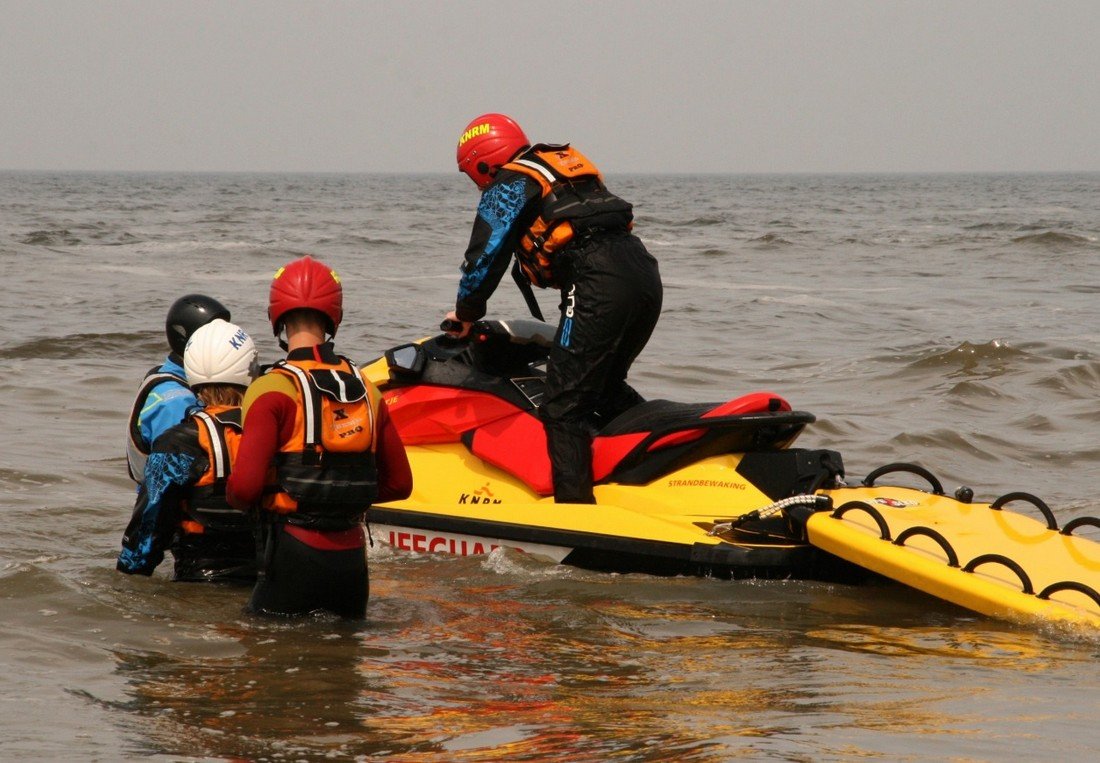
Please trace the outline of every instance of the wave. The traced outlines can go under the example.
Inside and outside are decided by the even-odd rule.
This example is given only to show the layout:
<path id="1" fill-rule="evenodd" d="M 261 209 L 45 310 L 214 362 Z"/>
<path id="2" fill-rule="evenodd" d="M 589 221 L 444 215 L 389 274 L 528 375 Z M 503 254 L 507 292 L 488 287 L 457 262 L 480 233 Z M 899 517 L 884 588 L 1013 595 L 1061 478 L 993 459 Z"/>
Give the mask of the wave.
<path id="1" fill-rule="evenodd" d="M 1100 383 L 1100 363 L 1093 361 L 1088 361 L 1059 369 L 1055 372 L 1035 382 L 1035 386 L 1050 393 L 1076 400 L 1091 400 L 1095 396 L 1095 391 Z"/>
<path id="2" fill-rule="evenodd" d="M 952 454 L 953 459 L 960 460 L 964 455 L 969 459 L 990 463 L 1002 462 L 1009 456 L 1019 451 L 1019 444 L 1007 438 L 972 432 L 963 432 L 952 429 L 939 428 L 924 432 L 902 432 L 891 438 L 890 445 L 897 448 L 900 454 L 911 453 L 934 453 L 938 451 Z"/>
<path id="3" fill-rule="evenodd" d="M 929 351 L 912 350 L 895 356 L 894 360 L 905 364 L 893 376 L 898 379 L 905 379 L 909 385 L 915 379 L 934 380 L 941 393 L 953 398 L 969 399 L 973 403 L 982 398 L 994 399 L 1006 393 L 1002 390 L 985 387 L 980 382 L 998 378 L 1017 371 L 1021 364 L 1036 360 L 1035 356 L 997 340 L 984 343 L 973 343 L 966 341 L 947 350 L 937 349 Z"/>
<path id="4" fill-rule="evenodd" d="M 935 352 L 920 358 L 909 364 L 909 368 L 933 368 L 940 369 L 951 367 L 964 370 L 983 363 L 996 362 L 1010 362 L 1016 359 L 1029 357 L 1027 353 L 1006 344 L 998 340 L 992 340 L 988 342 L 977 344 L 966 341 L 948 350 Z"/>
<path id="5" fill-rule="evenodd" d="M 398 249 L 408 245 L 391 238 L 366 236 L 367 235 L 345 233 L 334 237 L 322 237 L 315 240 L 315 245 L 331 245 L 377 247 L 391 249 Z"/>
<path id="6" fill-rule="evenodd" d="M 1049 230 L 1041 233 L 1024 235 L 1011 239 L 1012 243 L 1016 245 L 1057 252 L 1089 247 L 1095 247 L 1097 243 L 1096 239 L 1070 233 Z"/>
<path id="7" fill-rule="evenodd" d="M 16 241 L 25 245 L 44 247 L 55 247 L 60 246 L 71 247 L 90 243 L 109 246 L 122 246 L 141 243 L 143 239 L 125 230 L 115 230 L 102 223 L 75 227 L 79 234 L 69 229 L 38 230 L 29 232 Z"/>
<path id="8" fill-rule="evenodd" d="M 39 491 L 43 486 L 64 483 L 66 479 L 63 475 L 53 474 L 43 472 L 37 473 L 5 468 L 0 468 L 0 483 L 4 488 L 5 492 Z"/>
<path id="9" fill-rule="evenodd" d="M 90 236 L 96 243 L 108 246 L 124 246 L 142 243 L 145 240 L 126 231 L 117 231 Z"/>
<path id="10" fill-rule="evenodd" d="M 686 220 L 682 219 L 668 219 L 653 217 L 649 220 L 656 224 L 669 227 L 707 227 L 728 224 L 728 220 L 720 217 L 702 216 Z"/>
<path id="11" fill-rule="evenodd" d="M 968 378 L 956 383 L 947 390 L 945 394 L 947 398 L 958 399 L 966 402 L 968 406 L 974 407 L 978 401 L 986 400 L 991 401 L 993 405 L 1000 405 L 1006 397 L 1005 393 L 997 387 L 988 383 L 984 377 L 976 379 Z"/>
<path id="12" fill-rule="evenodd" d="M 995 231 L 1017 232 L 1026 229 L 1017 223 L 1003 222 L 984 222 L 961 226 L 963 230 L 976 231 Z"/>
<path id="13" fill-rule="evenodd" d="M 794 245 L 792 242 L 774 233 L 768 233 L 750 240 L 750 243 L 757 245 L 757 248 L 765 249 L 780 248 Z"/>
<path id="14" fill-rule="evenodd" d="M 977 231 L 1012 232 L 1045 231 L 1055 227 L 1073 224 L 1063 220 L 1044 220 L 1033 223 L 1024 223 L 1004 221 L 996 222 L 981 222 L 962 226 L 962 230 Z M 949 220 L 942 221 L 949 224 Z"/>
<path id="15" fill-rule="evenodd" d="M 133 333 L 115 332 L 113 333 L 82 333 L 56 337 L 32 339 L 6 348 L 0 348 L 0 360 L 59 359 L 71 359 L 75 357 L 110 357 L 116 355 L 120 347 L 125 347 L 129 350 L 138 351 L 155 360 L 165 353 L 163 336 L 144 333 Z"/>
<path id="16" fill-rule="evenodd" d="M 33 231 L 18 239 L 19 243 L 35 246 L 73 246 L 81 244 L 82 240 L 66 229 L 56 229 L 52 230 L 41 230 Z"/>
<path id="17" fill-rule="evenodd" d="M 1078 284 L 1070 284 L 1065 287 L 1067 291 L 1076 293 L 1089 294 L 1100 293 L 1100 285 Z"/>

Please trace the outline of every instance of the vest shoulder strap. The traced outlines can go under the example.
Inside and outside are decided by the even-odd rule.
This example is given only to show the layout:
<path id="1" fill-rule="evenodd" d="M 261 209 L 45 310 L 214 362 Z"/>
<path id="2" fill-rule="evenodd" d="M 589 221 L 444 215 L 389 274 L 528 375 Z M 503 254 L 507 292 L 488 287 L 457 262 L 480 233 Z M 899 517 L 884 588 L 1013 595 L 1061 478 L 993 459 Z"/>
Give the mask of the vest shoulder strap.
<path id="1" fill-rule="evenodd" d="M 188 386 L 186 380 L 178 375 L 167 371 L 161 371 L 159 367 L 153 367 L 146 375 L 139 386 L 132 408 L 129 419 L 129 435 L 132 446 L 139 452 L 148 455 L 148 448 L 141 440 L 141 434 L 139 420 L 140 413 L 144 409 L 146 401 L 153 388 L 166 381 L 176 381 L 184 387 Z M 140 480 L 140 476 L 133 479 Z"/>
<path id="2" fill-rule="evenodd" d="M 213 460 L 214 476 L 217 480 L 225 479 L 229 474 L 231 467 L 229 450 L 224 435 L 224 428 L 227 424 L 203 411 L 198 411 L 193 417 L 201 426 L 206 428 L 211 447 L 211 456 Z"/>

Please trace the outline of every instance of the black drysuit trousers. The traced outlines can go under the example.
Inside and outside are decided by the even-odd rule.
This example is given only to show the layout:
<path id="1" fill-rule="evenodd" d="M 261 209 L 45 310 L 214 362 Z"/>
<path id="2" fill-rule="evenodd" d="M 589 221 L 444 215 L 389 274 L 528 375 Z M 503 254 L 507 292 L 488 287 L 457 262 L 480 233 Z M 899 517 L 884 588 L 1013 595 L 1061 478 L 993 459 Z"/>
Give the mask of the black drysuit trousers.
<path id="1" fill-rule="evenodd" d="M 570 282 L 562 289 L 561 317 L 547 368 L 547 394 L 538 411 L 546 430 L 551 461 L 555 499 L 558 503 L 594 503 L 591 442 L 594 431 L 643 399 L 626 381 L 628 370 L 650 338 L 660 314 L 663 291 L 657 261 L 634 234 L 606 234 L 577 247 L 569 255 Z"/>

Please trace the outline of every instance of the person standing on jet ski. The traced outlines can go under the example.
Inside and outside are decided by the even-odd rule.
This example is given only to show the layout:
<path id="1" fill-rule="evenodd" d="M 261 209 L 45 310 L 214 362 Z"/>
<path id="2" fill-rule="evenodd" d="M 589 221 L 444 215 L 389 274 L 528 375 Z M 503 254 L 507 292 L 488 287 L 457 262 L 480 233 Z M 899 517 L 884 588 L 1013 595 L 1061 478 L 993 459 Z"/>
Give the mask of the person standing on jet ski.
<path id="1" fill-rule="evenodd" d="M 597 168 L 570 144 L 531 144 L 518 124 L 508 116 L 492 113 L 475 118 L 460 136 L 457 149 L 458 166 L 482 191 L 458 290 L 455 310 L 446 317 L 463 325 L 450 333 L 465 337 L 472 323 L 486 315 L 486 304 L 515 255 L 516 265 L 528 283 L 544 288 L 561 290 L 560 319 L 547 370 L 547 392 L 539 411 L 547 433 L 556 502 L 593 503 L 591 440 L 594 428 L 643 400 L 625 381 L 629 368 L 650 338 L 660 314 L 663 290 L 657 262 L 633 232 L 633 206 L 608 191 Z"/>
<path id="2" fill-rule="evenodd" d="M 198 404 L 196 396 L 187 384 L 182 360 L 186 344 L 196 330 L 216 319 L 231 321 L 230 311 L 214 298 L 200 294 L 188 294 L 176 300 L 167 313 L 165 328 L 170 351 L 164 363 L 150 370 L 141 383 L 129 416 L 126 455 L 129 475 L 140 487 L 143 482 L 144 466 L 153 444 L 160 435 L 187 418 L 189 410 Z"/>
<path id="3" fill-rule="evenodd" d="M 254 581 L 256 576 L 256 553 L 251 518 L 231 508 L 225 500 L 225 484 L 235 459 L 241 434 L 241 399 L 257 370 L 257 352 L 252 339 L 238 326 L 218 318 L 194 331 L 182 356 L 187 385 L 196 393 L 199 403 L 188 412 L 192 415 L 157 438 L 144 464 L 143 481 L 115 568 L 127 574 L 151 575 L 169 548 L 174 558 L 174 579 L 178 581 Z"/>
<path id="4" fill-rule="evenodd" d="M 343 317 L 341 283 L 334 270 L 307 255 L 278 269 L 271 283 L 268 312 L 275 336 L 288 355 L 250 385 L 243 404 L 244 432 L 236 465 L 228 483 L 228 500 L 240 510 L 260 506 L 263 549 L 258 579 L 247 608 L 253 612 L 276 615 L 303 615 L 322 610 L 347 618 L 364 618 L 369 590 L 363 518 L 371 503 L 408 498 L 412 488 L 412 476 L 403 445 L 379 391 L 348 358 L 336 354 L 332 340 Z"/>

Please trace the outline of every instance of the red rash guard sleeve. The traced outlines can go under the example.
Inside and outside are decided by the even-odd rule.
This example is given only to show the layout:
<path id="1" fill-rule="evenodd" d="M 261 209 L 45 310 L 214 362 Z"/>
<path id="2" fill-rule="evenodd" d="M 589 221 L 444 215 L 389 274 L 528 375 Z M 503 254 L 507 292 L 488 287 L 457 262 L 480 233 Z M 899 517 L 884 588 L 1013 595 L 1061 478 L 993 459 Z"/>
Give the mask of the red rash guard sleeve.
<path id="1" fill-rule="evenodd" d="M 247 410 L 237 457 L 227 483 L 226 493 L 229 504 L 240 510 L 246 510 L 258 503 L 262 495 L 269 467 L 280 443 L 289 440 L 293 433 L 296 411 L 296 401 L 281 392 L 266 392 L 254 400 Z"/>
<path id="2" fill-rule="evenodd" d="M 378 503 L 408 498 L 412 489 L 412 476 L 405 449 L 396 428 L 389 416 L 387 405 L 383 402 L 379 405 L 378 414 L 379 432 L 376 457 L 378 466 Z"/>

